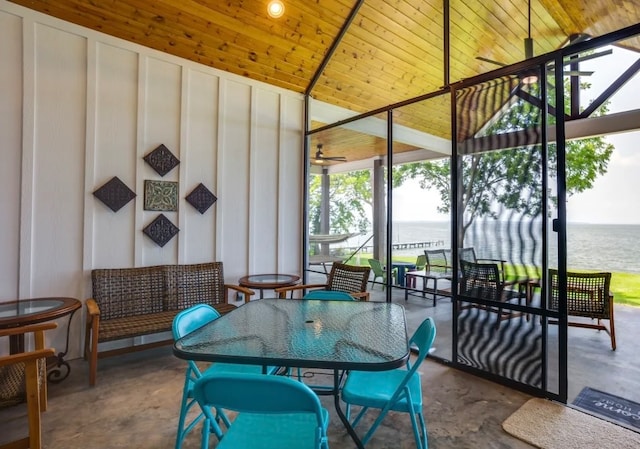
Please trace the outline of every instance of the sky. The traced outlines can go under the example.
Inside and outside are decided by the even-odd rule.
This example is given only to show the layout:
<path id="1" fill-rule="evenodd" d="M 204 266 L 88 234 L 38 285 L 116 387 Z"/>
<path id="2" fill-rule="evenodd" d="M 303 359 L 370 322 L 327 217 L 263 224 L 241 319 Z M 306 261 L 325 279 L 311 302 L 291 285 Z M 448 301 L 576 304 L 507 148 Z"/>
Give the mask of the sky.
<path id="1" fill-rule="evenodd" d="M 606 136 L 606 140 L 614 145 L 615 149 L 609 162 L 608 173 L 596 179 L 592 189 L 569 198 L 567 205 L 567 217 L 570 222 L 606 224 L 640 224 L 640 132 L 639 131 Z M 408 182 L 394 190 L 394 221 L 424 221 L 447 220 L 449 216 L 436 213 L 436 208 L 441 203 L 435 191 L 422 190 L 416 182 Z M 613 48 L 613 54 L 581 63 L 581 70 L 592 70 L 596 73 L 588 78 L 592 86 L 588 91 L 593 99 L 606 88 L 638 58 L 638 54 L 618 48 Z M 610 113 L 630 110 L 640 108 L 640 75 L 636 75 L 612 97 L 609 107 Z M 584 97 L 581 102 L 588 104 Z"/>

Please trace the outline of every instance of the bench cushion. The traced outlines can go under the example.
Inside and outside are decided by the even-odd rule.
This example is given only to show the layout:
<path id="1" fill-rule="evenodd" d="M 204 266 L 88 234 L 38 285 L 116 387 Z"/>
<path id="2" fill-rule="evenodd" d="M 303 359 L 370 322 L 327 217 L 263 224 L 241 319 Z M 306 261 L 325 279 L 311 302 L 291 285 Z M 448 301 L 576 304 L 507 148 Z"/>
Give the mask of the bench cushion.
<path id="1" fill-rule="evenodd" d="M 99 330 L 98 334 L 99 338 L 99 342 L 103 342 L 157 333 L 169 331 L 171 330 L 173 319 L 179 311 L 168 311 L 116 318 L 108 320 L 100 320 Z"/>
<path id="2" fill-rule="evenodd" d="M 105 321 L 101 319 L 98 334 L 99 342 L 103 342 L 129 338 L 163 332 L 171 331 L 173 319 L 179 311 L 169 311 L 118 318 Z M 213 306 L 221 315 L 227 313 L 236 308 L 236 306 L 231 304 L 217 304 Z"/>

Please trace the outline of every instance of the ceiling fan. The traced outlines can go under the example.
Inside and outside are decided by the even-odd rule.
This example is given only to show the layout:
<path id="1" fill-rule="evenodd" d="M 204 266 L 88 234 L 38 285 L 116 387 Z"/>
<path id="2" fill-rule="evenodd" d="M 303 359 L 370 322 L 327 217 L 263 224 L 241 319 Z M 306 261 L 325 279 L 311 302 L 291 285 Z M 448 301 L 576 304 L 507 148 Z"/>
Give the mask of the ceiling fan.
<path id="1" fill-rule="evenodd" d="M 319 143 L 318 145 L 317 143 L 317 150 L 315 154 L 315 162 L 319 162 L 320 163 L 324 161 L 330 161 L 345 162 L 347 161 L 346 157 L 341 156 L 337 156 L 333 157 L 324 156 L 322 149 L 323 148 L 323 144 Z"/>
<path id="2" fill-rule="evenodd" d="M 525 60 L 534 57 L 534 42 L 531 36 L 531 0 L 528 0 L 528 34 L 524 41 L 524 50 Z M 602 52 L 578 57 L 570 57 L 563 62 L 564 65 L 572 64 L 613 53 L 611 49 Z M 568 70 L 564 70 L 564 74 L 568 76 L 591 76 L 594 72 L 590 71 Z M 509 64 L 487 58 L 481 56 L 477 56 L 476 59 L 500 66 L 507 66 Z M 523 77 L 522 80 L 525 84 L 529 84 L 537 82 L 537 76 L 529 74 Z M 580 34 L 576 39 L 571 41 L 570 43 L 574 43 L 588 39 L 588 35 Z M 553 65 L 549 65 L 549 70 L 553 69 Z"/>

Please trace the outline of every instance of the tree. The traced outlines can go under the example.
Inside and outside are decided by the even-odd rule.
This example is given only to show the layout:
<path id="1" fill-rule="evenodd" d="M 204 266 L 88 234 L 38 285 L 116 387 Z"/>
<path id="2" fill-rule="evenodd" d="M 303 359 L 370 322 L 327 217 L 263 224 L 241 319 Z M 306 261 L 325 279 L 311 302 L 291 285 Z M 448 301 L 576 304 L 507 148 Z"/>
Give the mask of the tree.
<path id="1" fill-rule="evenodd" d="M 334 174 L 330 176 L 329 220 L 330 226 L 329 233 L 365 232 L 370 228 L 369 214 L 365 207 L 372 207 L 371 176 L 371 170 L 362 170 L 348 173 Z M 321 224 L 322 176 L 315 175 L 310 177 L 309 192 L 309 225 L 311 234 L 321 234 Z"/>
<path id="2" fill-rule="evenodd" d="M 459 212 L 461 231 L 459 237 L 463 242 L 465 232 L 478 217 L 498 218 L 500 207 L 528 216 L 536 217 L 542 213 L 542 156 L 540 144 L 511 149 L 471 154 L 461 158 L 462 187 Z M 590 189 L 597 177 L 605 174 L 614 147 L 601 136 L 582 140 L 566 142 L 566 184 L 568 196 Z M 451 205 L 450 158 L 433 162 L 422 162 L 403 165 L 394 170 L 394 183 L 401 183 L 408 178 L 418 180 L 421 188 L 438 190 L 442 202 L 437 211 L 449 214 Z M 487 135 L 498 135 L 539 126 L 541 121 L 540 110 L 527 101 L 520 99 L 510 106 L 486 131 Z M 549 176 L 555 177 L 557 154 L 555 145 L 549 145 Z M 601 115 L 607 112 L 606 103 L 593 115 Z M 583 83 L 582 88 L 588 88 L 589 84 Z"/>

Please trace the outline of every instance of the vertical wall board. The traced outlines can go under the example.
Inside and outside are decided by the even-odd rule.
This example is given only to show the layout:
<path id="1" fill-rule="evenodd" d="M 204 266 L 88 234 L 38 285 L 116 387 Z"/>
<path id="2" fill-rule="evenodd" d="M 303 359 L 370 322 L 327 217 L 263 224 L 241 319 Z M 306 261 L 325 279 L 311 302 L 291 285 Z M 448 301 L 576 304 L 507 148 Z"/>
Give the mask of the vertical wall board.
<path id="1" fill-rule="evenodd" d="M 218 193 L 217 213 L 218 227 L 216 249 L 220 260 L 224 262 L 225 278 L 226 282 L 234 282 L 240 277 L 246 274 L 248 267 L 248 232 L 250 208 L 249 203 L 249 162 L 251 103 L 251 87 L 234 81 L 221 80 L 219 121 L 221 125 L 219 131 L 218 168 Z"/>
<path id="2" fill-rule="evenodd" d="M 18 299 L 18 280 L 20 229 L 20 202 L 15 199 L 20 198 L 22 141 L 21 135 L 22 123 L 22 19 L 16 15 L 0 12 L 0 83 L 0 133 L 2 150 L 0 150 L 0 231 L 0 281 L 0 301 Z"/>
<path id="3" fill-rule="evenodd" d="M 278 156 L 279 142 L 280 96 L 276 93 L 257 88 L 253 88 L 252 119 L 251 123 L 252 129 L 251 169 L 249 179 L 251 192 L 250 203 L 251 213 L 249 269 L 249 273 L 277 273 L 278 185 Z"/>
<path id="4" fill-rule="evenodd" d="M 182 149 L 182 167 L 184 175 L 181 185 L 182 189 L 180 206 L 183 217 L 181 221 L 184 251 L 184 258 L 192 263 L 206 262 L 215 260 L 215 218 L 218 205 L 214 203 L 203 215 L 183 199 L 201 183 L 217 197 L 216 175 L 217 171 L 218 117 L 218 77 L 196 70 L 188 70 L 188 105 L 185 112 L 187 125 L 183 132 L 185 145 Z"/>
<path id="5" fill-rule="evenodd" d="M 144 205 L 144 180 L 156 180 L 178 182 L 180 170 L 176 167 L 162 177 L 141 158 L 163 143 L 173 153 L 176 158 L 181 159 L 180 140 L 181 93 L 182 89 L 180 65 L 149 57 L 146 61 L 146 69 L 143 84 L 145 91 L 145 104 L 143 108 L 143 119 L 144 123 L 143 138 L 141 146 L 138 150 L 139 158 L 137 163 L 142 164 L 139 171 L 143 176 L 137 180 L 137 192 L 140 197 L 140 204 Z M 170 240 L 164 247 L 160 247 L 141 231 L 158 216 L 162 213 L 176 226 L 180 228 L 177 212 L 171 212 L 143 211 L 141 228 L 136 230 L 138 239 L 142 239 L 142 266 L 177 263 L 178 240 L 177 236 Z"/>
<path id="6" fill-rule="evenodd" d="M 303 137 L 304 103 L 303 99 L 282 95 L 280 132 L 279 163 L 278 175 L 279 179 L 278 222 L 278 268 L 280 272 L 289 273 L 300 273 L 302 263 L 301 254 L 302 248 L 301 243 L 304 227 L 302 211 L 303 195 L 303 179 L 302 170 L 304 158 Z"/>
<path id="7" fill-rule="evenodd" d="M 93 246 L 92 268 L 109 268 L 134 266 L 133 244 L 136 236 L 134 223 L 136 202 L 144 201 L 142 192 L 136 191 L 136 163 L 143 163 L 136 156 L 138 63 L 138 55 L 134 52 L 98 42 L 96 54 L 95 89 L 95 108 L 94 112 L 95 144 L 94 164 L 87 176 L 92 178 L 90 194 L 115 176 L 139 195 L 115 213 L 95 197 L 90 199 L 94 211 L 93 220 L 93 242 L 87 242 Z"/>
<path id="8" fill-rule="evenodd" d="M 40 24 L 35 24 L 35 47 L 35 121 L 32 212 L 31 283 L 31 297 L 66 296 L 81 298 L 84 293 L 83 274 L 83 246 L 85 137 L 87 44 L 86 38 Z M 64 348 L 66 326 L 62 325 L 55 333 L 49 334 L 55 348 Z M 72 341 L 79 335 L 79 321 L 75 321 Z"/>

